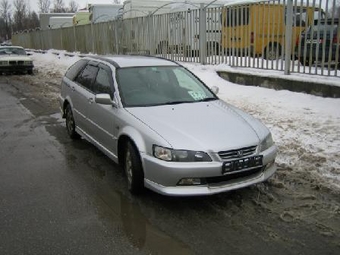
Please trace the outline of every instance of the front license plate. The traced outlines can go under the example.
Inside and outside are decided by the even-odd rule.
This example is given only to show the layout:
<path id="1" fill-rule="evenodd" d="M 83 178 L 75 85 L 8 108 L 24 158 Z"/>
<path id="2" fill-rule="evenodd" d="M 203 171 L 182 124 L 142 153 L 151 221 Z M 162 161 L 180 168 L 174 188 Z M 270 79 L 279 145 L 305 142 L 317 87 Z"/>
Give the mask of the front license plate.
<path id="1" fill-rule="evenodd" d="M 261 155 L 257 156 L 239 159 L 231 161 L 225 162 L 224 163 L 222 167 L 222 174 L 227 174 L 235 172 L 246 169 L 250 169 L 258 167 L 261 167 L 263 164 L 263 156 Z"/>
<path id="2" fill-rule="evenodd" d="M 306 42 L 308 44 L 317 44 L 323 42 L 321 40 L 313 39 L 314 40 L 310 39 L 307 39 Z"/>

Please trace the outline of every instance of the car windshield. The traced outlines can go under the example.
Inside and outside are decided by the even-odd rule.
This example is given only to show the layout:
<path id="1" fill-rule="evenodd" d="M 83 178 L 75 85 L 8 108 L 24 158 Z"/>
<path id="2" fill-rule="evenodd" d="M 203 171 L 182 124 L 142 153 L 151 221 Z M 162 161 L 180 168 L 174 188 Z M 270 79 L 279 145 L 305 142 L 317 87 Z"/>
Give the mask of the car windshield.
<path id="1" fill-rule="evenodd" d="M 7 54 L 22 55 L 27 55 L 25 50 L 21 48 L 9 47 L 1 47 L 0 50 L 0 54 L 3 55 Z"/>
<path id="2" fill-rule="evenodd" d="M 117 80 L 123 105 L 126 107 L 138 107 L 143 106 L 166 105 L 186 103 L 191 103 L 205 101 L 216 100 L 217 98 L 201 81 L 183 67 L 175 66 L 159 66 L 155 67 L 143 67 L 123 68 L 117 70 Z"/>

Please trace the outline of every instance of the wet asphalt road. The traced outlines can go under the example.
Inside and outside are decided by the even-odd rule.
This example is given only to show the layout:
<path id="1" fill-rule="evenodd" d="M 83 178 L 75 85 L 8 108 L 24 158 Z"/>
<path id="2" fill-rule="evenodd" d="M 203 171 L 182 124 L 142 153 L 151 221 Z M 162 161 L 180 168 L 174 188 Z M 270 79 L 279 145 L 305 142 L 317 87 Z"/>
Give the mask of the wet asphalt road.
<path id="1" fill-rule="evenodd" d="M 120 168 L 93 146 L 84 140 L 71 141 L 66 134 L 64 122 L 60 117 L 56 103 L 40 98 L 28 85 L 17 79 L 0 77 L 0 218 L 0 254 L 251 254 L 340 254 L 340 232 L 339 207 L 333 215 L 326 211 L 327 206 L 339 202 L 339 198 L 335 195 L 308 190 L 312 197 L 307 196 L 299 200 L 289 196 L 290 193 L 268 183 L 232 192 L 209 197 L 181 198 L 164 197 L 149 191 L 138 197 L 131 196 L 127 190 L 124 176 Z M 281 211 L 281 208 L 293 207 L 303 202 L 307 203 L 309 199 L 321 201 L 320 206 L 315 208 L 301 207 L 301 211 L 306 213 L 307 217 L 298 219 Z"/>

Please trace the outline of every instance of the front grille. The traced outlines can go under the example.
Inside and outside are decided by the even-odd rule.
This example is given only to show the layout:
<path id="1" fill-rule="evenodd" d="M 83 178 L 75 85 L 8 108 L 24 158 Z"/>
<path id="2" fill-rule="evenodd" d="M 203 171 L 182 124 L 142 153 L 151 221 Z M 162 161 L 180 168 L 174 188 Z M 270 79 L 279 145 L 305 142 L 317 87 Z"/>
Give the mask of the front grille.
<path id="1" fill-rule="evenodd" d="M 249 156 L 255 153 L 256 149 L 257 146 L 252 146 L 248 147 L 242 148 L 239 149 L 226 151 L 222 151 L 218 152 L 218 154 L 222 160 L 227 160 L 236 158 L 240 158 L 244 157 Z"/>
<path id="2" fill-rule="evenodd" d="M 236 179 L 240 178 L 256 176 L 257 175 L 261 172 L 263 171 L 264 167 L 260 167 L 253 169 L 236 173 L 226 175 L 222 176 L 211 177 L 205 178 L 207 184 L 218 184 Z"/>
<path id="3" fill-rule="evenodd" d="M 9 61 L 9 65 L 14 66 L 19 66 L 24 65 L 24 61 Z"/>

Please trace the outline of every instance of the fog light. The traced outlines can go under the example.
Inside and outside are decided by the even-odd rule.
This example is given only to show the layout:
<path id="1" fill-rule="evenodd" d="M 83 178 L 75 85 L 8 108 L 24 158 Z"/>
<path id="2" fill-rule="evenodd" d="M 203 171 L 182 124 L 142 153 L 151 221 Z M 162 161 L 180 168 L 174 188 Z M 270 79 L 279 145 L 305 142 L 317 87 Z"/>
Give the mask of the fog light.
<path id="1" fill-rule="evenodd" d="M 180 180 L 178 184 L 179 185 L 183 186 L 198 185 L 202 184 L 201 179 L 199 178 L 184 178 Z"/>

